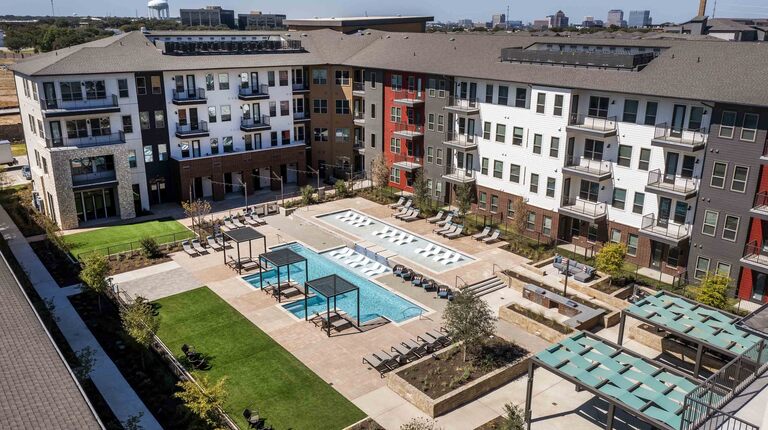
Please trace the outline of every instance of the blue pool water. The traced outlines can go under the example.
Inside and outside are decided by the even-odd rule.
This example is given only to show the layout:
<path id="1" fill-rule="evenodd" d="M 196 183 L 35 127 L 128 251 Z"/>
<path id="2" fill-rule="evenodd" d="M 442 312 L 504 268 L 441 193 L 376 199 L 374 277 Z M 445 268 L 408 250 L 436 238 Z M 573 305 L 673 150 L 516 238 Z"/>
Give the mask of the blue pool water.
<path id="1" fill-rule="evenodd" d="M 400 322 L 419 315 L 424 309 L 415 304 L 374 283 L 323 255 L 315 252 L 299 244 L 295 243 L 285 246 L 306 258 L 309 271 L 309 279 L 315 279 L 333 274 L 340 276 L 359 287 L 360 297 L 360 319 L 361 323 L 383 316 L 395 322 Z M 336 307 L 345 311 L 354 319 L 357 315 L 357 292 L 352 292 L 336 297 Z M 326 299 L 318 294 L 308 300 L 308 312 L 310 316 L 317 312 L 326 312 Z M 307 279 L 303 263 L 291 265 L 290 276 L 292 280 L 303 284 Z M 304 319 L 304 299 L 283 306 L 298 318 Z M 277 270 L 262 273 L 265 286 L 267 281 L 277 284 Z M 260 287 L 260 274 L 255 274 L 242 278 L 256 288 Z M 286 267 L 280 269 L 280 281 L 285 283 L 288 279 Z"/>

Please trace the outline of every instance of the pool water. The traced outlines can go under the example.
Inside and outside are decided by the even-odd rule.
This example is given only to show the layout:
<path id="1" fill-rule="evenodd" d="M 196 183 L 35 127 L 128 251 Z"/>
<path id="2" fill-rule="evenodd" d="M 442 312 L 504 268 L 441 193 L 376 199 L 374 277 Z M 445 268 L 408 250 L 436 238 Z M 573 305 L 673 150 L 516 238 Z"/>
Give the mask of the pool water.
<path id="1" fill-rule="evenodd" d="M 419 315 L 423 312 L 423 308 L 404 298 L 372 282 L 368 279 L 335 262 L 328 257 L 317 253 L 297 243 L 293 243 L 285 246 L 306 258 L 308 267 L 310 280 L 334 274 L 340 276 L 359 287 L 360 299 L 360 323 L 366 322 L 382 316 L 394 322 L 401 322 Z M 352 292 L 336 297 L 336 307 L 344 311 L 353 318 L 357 318 L 357 292 Z M 260 288 L 260 276 L 263 276 L 264 286 L 268 282 L 277 283 L 277 270 L 272 270 L 257 274 L 253 274 L 242 278 L 255 288 Z M 309 315 L 326 311 L 326 298 L 317 294 L 308 300 L 308 311 Z M 308 279 L 303 262 L 290 266 L 290 278 L 294 281 L 303 284 Z M 304 319 L 304 302 L 303 298 L 294 302 L 282 306 L 298 318 Z M 280 282 L 288 281 L 287 268 L 282 267 L 280 271 Z M 333 308 L 333 299 L 331 299 L 331 308 Z"/>

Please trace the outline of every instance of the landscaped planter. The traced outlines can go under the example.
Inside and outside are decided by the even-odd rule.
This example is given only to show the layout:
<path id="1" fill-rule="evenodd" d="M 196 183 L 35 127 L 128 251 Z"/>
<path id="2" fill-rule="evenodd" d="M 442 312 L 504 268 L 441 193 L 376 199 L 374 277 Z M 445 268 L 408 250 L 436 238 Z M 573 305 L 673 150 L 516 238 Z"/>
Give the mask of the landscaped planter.
<path id="1" fill-rule="evenodd" d="M 518 326 L 524 329 L 528 332 L 552 343 L 558 342 L 569 335 L 565 334 L 553 328 L 532 319 L 506 306 L 502 306 L 499 310 L 499 319 L 503 320 Z"/>
<path id="2" fill-rule="evenodd" d="M 508 383 L 524 374 L 528 371 L 528 363 L 532 354 L 528 353 L 513 363 L 492 371 L 469 383 L 434 399 L 404 379 L 399 374 L 420 363 L 427 360 L 434 360 L 430 355 L 407 365 L 395 372 L 388 375 L 388 387 L 429 416 L 433 418 L 444 414 L 476 399 Z M 453 345 L 447 351 L 461 346 Z"/>

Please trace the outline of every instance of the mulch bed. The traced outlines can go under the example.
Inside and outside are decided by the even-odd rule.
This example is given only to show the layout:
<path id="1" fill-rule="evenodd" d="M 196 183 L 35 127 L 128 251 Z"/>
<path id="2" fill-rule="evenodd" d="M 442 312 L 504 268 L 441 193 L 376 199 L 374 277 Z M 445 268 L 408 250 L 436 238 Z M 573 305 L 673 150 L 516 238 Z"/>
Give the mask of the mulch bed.
<path id="1" fill-rule="evenodd" d="M 108 261 L 110 269 L 110 275 L 114 275 L 139 269 L 171 261 L 171 259 L 165 252 L 162 256 L 155 258 L 148 258 L 140 253 L 134 253 L 132 254 L 123 254 L 110 257 Z"/>
<path id="2" fill-rule="evenodd" d="M 81 282 L 79 278 L 80 267 L 69 259 L 67 255 L 58 248 L 48 239 L 44 239 L 39 241 L 30 242 L 30 245 L 48 271 L 60 287 L 67 287 Z"/>
<path id="3" fill-rule="evenodd" d="M 348 428 L 347 430 L 385 430 L 384 428 L 371 418 L 369 417 L 363 421 L 359 423 Z"/>
<path id="4" fill-rule="evenodd" d="M 476 428 L 475 430 L 498 430 L 502 429 L 505 421 L 503 417 L 500 416 L 495 418 Z"/>
<path id="5" fill-rule="evenodd" d="M 463 361 L 462 347 L 458 347 L 437 354 L 402 371 L 398 372 L 398 375 L 433 399 L 440 397 L 489 373 L 517 361 L 527 355 L 528 351 L 521 347 L 494 336 L 481 350 L 474 354 L 467 353 L 467 362 Z"/>

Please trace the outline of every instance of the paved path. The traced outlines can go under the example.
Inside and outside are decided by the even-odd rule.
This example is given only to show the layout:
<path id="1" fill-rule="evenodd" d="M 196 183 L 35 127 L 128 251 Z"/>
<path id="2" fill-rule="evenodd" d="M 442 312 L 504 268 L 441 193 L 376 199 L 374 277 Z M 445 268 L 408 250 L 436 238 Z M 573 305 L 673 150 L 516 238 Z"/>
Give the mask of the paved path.
<path id="1" fill-rule="evenodd" d="M 55 306 L 55 315 L 60 329 L 73 351 L 77 352 L 88 346 L 95 352 L 95 365 L 90 377 L 118 419 L 123 422 L 133 416 L 142 415 L 140 423 L 144 430 L 161 430 L 162 428 L 99 344 L 67 298 L 80 292 L 78 285 L 60 289 L 49 273 L 10 218 L 4 208 L 0 207 L 0 232 L 8 242 L 13 254 L 28 275 L 35 289 L 43 300 L 52 300 Z"/>

